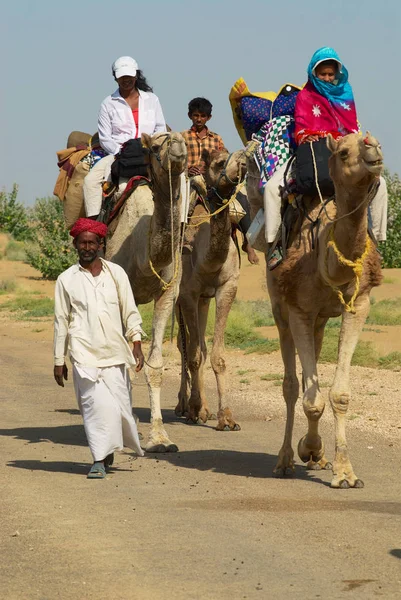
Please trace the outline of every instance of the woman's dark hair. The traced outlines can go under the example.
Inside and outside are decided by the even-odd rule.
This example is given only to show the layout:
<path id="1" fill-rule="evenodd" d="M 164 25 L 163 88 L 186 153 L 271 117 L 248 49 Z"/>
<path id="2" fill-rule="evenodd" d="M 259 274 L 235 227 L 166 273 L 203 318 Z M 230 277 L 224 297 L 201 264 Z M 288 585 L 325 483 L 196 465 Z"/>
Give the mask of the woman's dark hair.
<path id="1" fill-rule="evenodd" d="M 146 92 L 153 92 L 153 88 L 149 85 L 141 70 L 137 70 L 135 87 L 139 90 Z"/>
<path id="2" fill-rule="evenodd" d="M 136 81 L 135 85 L 136 89 L 147 92 L 153 92 L 153 88 L 149 85 L 141 70 L 138 69 L 136 73 Z M 113 76 L 116 80 L 115 74 L 115 71 L 113 69 L 112 74 L 113 72 Z"/>
<path id="3" fill-rule="evenodd" d="M 188 105 L 188 111 L 189 115 L 193 114 L 196 111 L 203 113 L 211 117 L 212 111 L 212 105 L 210 101 L 202 97 L 198 97 L 191 100 Z"/>

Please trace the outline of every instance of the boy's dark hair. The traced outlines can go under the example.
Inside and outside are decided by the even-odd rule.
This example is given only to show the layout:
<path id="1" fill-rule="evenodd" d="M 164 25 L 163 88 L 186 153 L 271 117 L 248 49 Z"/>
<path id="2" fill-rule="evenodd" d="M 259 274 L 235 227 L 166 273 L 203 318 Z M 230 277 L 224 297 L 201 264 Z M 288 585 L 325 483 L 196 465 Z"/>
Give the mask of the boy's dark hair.
<path id="1" fill-rule="evenodd" d="M 190 115 L 197 111 L 206 115 L 211 116 L 212 110 L 212 105 L 210 101 L 202 97 L 198 97 L 191 100 L 188 105 L 188 111 L 189 115 Z"/>

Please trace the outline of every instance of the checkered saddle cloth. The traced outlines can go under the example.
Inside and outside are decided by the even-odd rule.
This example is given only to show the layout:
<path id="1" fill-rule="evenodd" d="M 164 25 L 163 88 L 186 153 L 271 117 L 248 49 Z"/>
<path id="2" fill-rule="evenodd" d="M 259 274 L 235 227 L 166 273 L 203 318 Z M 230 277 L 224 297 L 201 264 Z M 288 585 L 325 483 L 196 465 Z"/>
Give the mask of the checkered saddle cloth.
<path id="1" fill-rule="evenodd" d="M 261 183 L 262 188 L 266 185 L 267 181 L 272 177 L 277 168 L 285 164 L 293 153 L 295 148 L 294 133 L 294 118 L 289 115 L 283 115 L 272 119 L 263 126 L 252 138 L 260 142 L 255 151 L 254 157 L 260 171 Z"/>

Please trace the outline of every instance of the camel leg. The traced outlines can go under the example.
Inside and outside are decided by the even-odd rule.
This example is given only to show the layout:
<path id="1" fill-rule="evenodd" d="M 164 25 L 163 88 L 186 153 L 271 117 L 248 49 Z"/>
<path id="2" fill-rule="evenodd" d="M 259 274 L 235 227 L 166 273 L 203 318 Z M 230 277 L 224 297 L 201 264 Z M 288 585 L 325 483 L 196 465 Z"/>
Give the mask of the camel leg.
<path id="1" fill-rule="evenodd" d="M 145 447 L 146 452 L 174 452 L 178 451 L 178 447 L 170 441 L 164 427 L 162 418 L 160 397 L 161 391 L 163 372 L 163 367 L 162 346 L 164 333 L 168 318 L 171 314 L 173 306 L 174 294 L 174 288 L 169 288 L 159 299 L 155 300 L 152 327 L 152 338 L 150 351 L 145 366 L 145 375 L 148 387 L 150 401 L 151 417 L 151 427 L 149 435 L 149 439 Z"/>
<path id="2" fill-rule="evenodd" d="M 226 402 L 226 366 L 224 358 L 224 334 L 229 313 L 236 294 L 237 286 L 237 281 L 233 287 L 232 282 L 227 282 L 229 283 L 219 288 L 216 293 L 216 315 L 213 344 L 211 355 L 211 364 L 216 377 L 218 392 L 218 412 L 217 416 L 218 422 L 216 429 L 220 431 L 237 431 L 241 429 L 239 424 L 235 422 L 231 411 L 229 407 L 225 406 Z"/>
<path id="3" fill-rule="evenodd" d="M 351 361 L 362 329 L 368 314 L 370 305 L 369 296 L 365 295 L 358 298 L 355 303 L 356 315 L 344 312 L 340 336 L 338 361 L 333 384 L 329 396 L 335 419 L 335 458 L 333 464 L 333 476 L 331 487 L 335 488 L 364 487 L 363 483 L 355 474 L 348 456 L 348 451 L 345 432 L 345 422 L 350 396 L 350 388 L 349 381 Z"/>
<path id="4" fill-rule="evenodd" d="M 194 423 L 198 422 L 201 409 L 201 399 L 199 383 L 199 371 L 201 364 L 201 352 L 198 307 L 198 298 L 193 296 L 185 296 L 180 299 L 180 305 L 182 312 L 188 331 L 187 358 L 191 379 L 191 391 L 188 403 L 188 410 L 185 414 L 188 420 Z"/>
<path id="5" fill-rule="evenodd" d="M 199 391 L 201 402 L 201 406 L 199 414 L 199 419 L 204 423 L 211 418 L 216 418 L 210 412 L 205 392 L 204 381 L 204 370 L 207 357 L 207 349 L 205 335 L 210 302 L 210 298 L 200 298 L 198 305 L 198 313 L 199 333 L 201 356 L 201 358 L 198 376 L 199 376 Z"/>
<path id="6" fill-rule="evenodd" d="M 279 311 L 273 307 L 273 311 L 278 328 L 280 340 L 280 346 L 284 367 L 283 394 L 286 403 L 287 413 L 284 440 L 278 456 L 278 461 L 273 472 L 275 476 L 285 476 L 287 471 L 294 471 L 294 452 L 292 446 L 292 435 L 294 422 L 295 406 L 299 393 L 299 383 L 296 372 L 296 357 L 294 341 L 287 322 L 284 322 Z"/>
<path id="7" fill-rule="evenodd" d="M 175 414 L 180 417 L 185 415 L 188 411 L 188 402 L 190 390 L 190 377 L 188 371 L 188 359 L 187 355 L 188 349 L 188 337 L 186 325 L 182 311 L 178 303 L 176 304 L 176 317 L 179 327 L 177 337 L 177 345 L 181 358 L 181 380 L 180 389 L 178 395 L 178 402 L 175 410 Z"/>
<path id="8" fill-rule="evenodd" d="M 308 463 L 308 468 L 326 468 L 328 462 L 324 455 L 324 445 L 318 432 L 318 426 L 319 420 L 323 413 L 325 405 L 323 397 L 319 389 L 317 370 L 315 339 L 315 325 L 309 316 L 298 310 L 290 309 L 289 316 L 290 327 L 302 366 L 304 386 L 303 401 L 303 408 L 308 420 L 308 433 L 299 441 L 298 448 L 298 454 L 302 461 Z"/>

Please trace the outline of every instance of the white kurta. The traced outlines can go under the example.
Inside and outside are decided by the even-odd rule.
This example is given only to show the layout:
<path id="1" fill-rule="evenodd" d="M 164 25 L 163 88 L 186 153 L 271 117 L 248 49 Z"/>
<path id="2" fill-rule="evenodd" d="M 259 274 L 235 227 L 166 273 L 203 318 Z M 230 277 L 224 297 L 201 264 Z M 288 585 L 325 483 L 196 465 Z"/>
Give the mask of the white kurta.
<path id="1" fill-rule="evenodd" d="M 73 375 L 75 391 L 83 419 L 88 441 L 94 460 L 102 460 L 109 454 L 125 446 L 129 447 L 142 456 L 143 452 L 140 447 L 136 424 L 132 414 L 131 401 L 131 389 L 127 366 L 135 365 L 132 353 L 127 341 L 141 340 L 141 320 L 126 273 L 120 266 L 101 259 L 103 268 L 99 276 L 95 278 L 78 264 L 71 267 L 60 275 L 56 283 L 55 298 L 54 363 L 59 366 L 64 364 L 68 352 L 73 366 Z"/>

